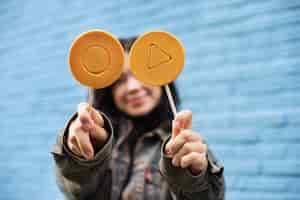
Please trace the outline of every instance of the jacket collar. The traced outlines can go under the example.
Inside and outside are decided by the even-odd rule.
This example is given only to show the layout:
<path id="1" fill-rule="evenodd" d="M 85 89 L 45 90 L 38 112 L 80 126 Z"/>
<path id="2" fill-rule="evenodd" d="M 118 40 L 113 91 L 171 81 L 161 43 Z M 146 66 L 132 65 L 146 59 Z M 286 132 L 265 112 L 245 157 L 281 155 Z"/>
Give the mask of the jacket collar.
<path id="1" fill-rule="evenodd" d="M 168 119 L 167 121 L 162 122 L 159 126 L 151 131 L 146 132 L 142 134 L 141 133 L 141 138 L 147 138 L 158 137 L 162 141 L 164 141 L 171 133 L 171 123 Z M 133 122 L 132 121 L 128 119 L 124 119 L 124 121 L 119 124 L 121 124 L 119 130 L 120 137 L 120 141 L 117 143 L 123 143 L 126 139 L 132 132 L 134 128 L 133 126 Z"/>

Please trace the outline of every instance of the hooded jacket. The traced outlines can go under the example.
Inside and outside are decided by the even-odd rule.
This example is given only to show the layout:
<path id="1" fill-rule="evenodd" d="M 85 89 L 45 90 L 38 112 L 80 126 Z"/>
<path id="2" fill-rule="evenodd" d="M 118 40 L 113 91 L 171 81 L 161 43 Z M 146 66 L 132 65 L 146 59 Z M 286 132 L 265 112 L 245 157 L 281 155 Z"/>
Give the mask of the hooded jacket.
<path id="1" fill-rule="evenodd" d="M 163 150 L 165 145 L 170 138 L 170 128 L 167 123 L 163 123 L 155 129 L 151 131 L 143 133 L 135 142 L 129 142 L 129 136 L 137 133 L 130 123 L 122 123 L 119 133 L 120 137 L 116 137 L 110 120 L 106 115 L 102 113 L 105 122 L 104 127 L 109 134 L 109 138 L 102 148 L 97 152 L 92 160 L 87 160 L 82 157 L 76 155 L 69 150 L 66 141 L 68 134 L 70 124 L 78 115 L 75 113 L 58 136 L 57 141 L 53 148 L 52 152 L 55 163 L 55 170 L 58 186 L 68 200 L 156 200 L 224 200 L 224 187 L 223 166 L 219 165 L 209 149 L 208 154 L 208 166 L 207 170 L 203 171 L 198 175 L 194 175 L 187 169 L 172 166 L 171 159 L 165 155 Z"/>

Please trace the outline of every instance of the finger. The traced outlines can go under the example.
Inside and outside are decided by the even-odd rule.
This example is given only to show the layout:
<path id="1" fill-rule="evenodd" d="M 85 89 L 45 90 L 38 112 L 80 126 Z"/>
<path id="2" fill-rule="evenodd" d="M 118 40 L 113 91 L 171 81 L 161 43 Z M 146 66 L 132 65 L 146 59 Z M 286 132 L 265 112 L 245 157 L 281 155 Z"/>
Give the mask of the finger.
<path id="1" fill-rule="evenodd" d="M 102 144 L 107 140 L 108 136 L 108 134 L 105 129 L 97 125 L 94 125 L 90 131 L 90 136 L 94 139 L 101 144 Z"/>
<path id="2" fill-rule="evenodd" d="M 207 148 L 206 145 L 198 142 L 187 142 L 189 143 L 185 143 L 182 147 L 173 157 L 172 161 L 173 165 L 178 166 L 179 166 L 182 158 L 183 157 L 188 154 L 193 152 L 200 153 L 205 153 Z"/>
<path id="3" fill-rule="evenodd" d="M 207 162 L 206 153 L 203 153 L 193 152 L 186 155 L 181 159 L 180 166 L 183 168 L 192 167 L 190 168 L 194 170 L 192 171 L 196 171 L 199 172 L 203 170 L 207 167 Z"/>
<path id="4" fill-rule="evenodd" d="M 179 122 L 181 126 L 181 128 L 186 129 L 190 129 L 192 124 L 192 112 L 189 110 L 184 110 L 177 113 L 177 114 L 175 118 L 175 121 L 179 121 Z"/>
<path id="5" fill-rule="evenodd" d="M 171 153 L 170 148 L 170 144 L 173 143 L 173 142 L 176 137 L 180 132 L 182 128 L 181 127 L 180 121 L 174 119 L 172 122 L 172 133 L 171 138 L 166 145 L 165 149 L 166 153 L 170 155 Z"/>
<path id="6" fill-rule="evenodd" d="M 181 129 L 181 126 L 179 121 L 173 120 L 172 123 L 172 134 L 171 139 L 174 139 L 179 133 Z"/>
<path id="7" fill-rule="evenodd" d="M 174 154 L 178 152 L 182 147 L 185 143 L 190 142 L 195 142 L 197 141 L 202 142 L 202 140 L 201 136 L 196 133 L 195 133 L 190 130 L 182 130 L 178 136 L 173 139 L 172 138 L 166 146 L 166 151 L 169 152 L 171 153 L 169 154 Z"/>
<path id="8" fill-rule="evenodd" d="M 89 132 L 91 128 L 92 125 L 91 124 L 86 122 L 87 123 L 83 123 L 79 118 L 76 118 L 72 123 L 70 127 L 70 131 L 73 132 L 78 132 L 82 131 Z"/>
<path id="9" fill-rule="evenodd" d="M 88 103 L 84 102 L 78 104 L 78 117 L 82 123 L 88 123 L 92 124 L 93 122 L 90 111 L 90 105 Z"/>
<path id="10" fill-rule="evenodd" d="M 83 155 L 82 152 L 81 152 L 75 136 L 71 136 L 73 137 L 70 137 L 68 144 L 69 149 L 75 154 L 79 156 L 82 156 Z"/>
<path id="11" fill-rule="evenodd" d="M 180 130 L 185 129 L 189 129 L 191 128 L 192 118 L 192 112 L 189 110 L 183 110 L 176 114 L 174 121 L 173 119 L 172 130 L 172 138 L 175 138 L 180 132 Z"/>
<path id="12" fill-rule="evenodd" d="M 93 146 L 92 145 L 89 134 L 87 132 L 81 131 L 76 136 L 76 137 L 80 150 L 85 158 L 89 160 L 93 158 L 94 154 Z"/>
<path id="13" fill-rule="evenodd" d="M 103 118 L 97 110 L 91 107 L 90 108 L 91 116 L 95 123 L 101 126 L 105 125 L 104 124 L 104 122 Z"/>

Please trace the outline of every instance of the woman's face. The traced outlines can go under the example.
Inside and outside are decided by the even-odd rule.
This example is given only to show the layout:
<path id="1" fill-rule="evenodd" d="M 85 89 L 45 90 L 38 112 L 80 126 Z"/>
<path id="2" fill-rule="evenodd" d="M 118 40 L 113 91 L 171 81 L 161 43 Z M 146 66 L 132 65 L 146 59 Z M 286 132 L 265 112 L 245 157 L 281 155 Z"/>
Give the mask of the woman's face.
<path id="1" fill-rule="evenodd" d="M 139 81 L 133 76 L 129 70 L 128 53 L 125 53 L 125 62 L 124 71 L 122 75 L 113 87 L 112 91 L 114 102 L 118 108 L 118 109 L 132 117 L 137 117 L 145 115 L 151 112 L 158 104 L 160 100 L 162 94 L 161 87 L 157 86 L 152 86 L 144 84 Z"/>

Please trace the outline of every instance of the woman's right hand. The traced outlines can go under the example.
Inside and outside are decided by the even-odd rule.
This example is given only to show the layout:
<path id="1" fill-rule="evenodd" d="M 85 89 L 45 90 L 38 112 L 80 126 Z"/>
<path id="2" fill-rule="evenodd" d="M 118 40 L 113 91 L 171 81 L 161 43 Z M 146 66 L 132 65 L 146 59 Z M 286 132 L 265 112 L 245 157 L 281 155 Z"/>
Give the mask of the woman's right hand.
<path id="1" fill-rule="evenodd" d="M 78 103 L 78 115 L 76 119 L 72 122 L 69 128 L 69 134 L 67 140 L 67 144 L 70 150 L 77 155 L 83 157 L 88 160 L 93 159 L 96 150 L 100 149 L 106 142 L 109 136 L 105 129 L 103 128 L 104 124 L 103 118 L 98 111 L 88 104 L 88 103 Z"/>

